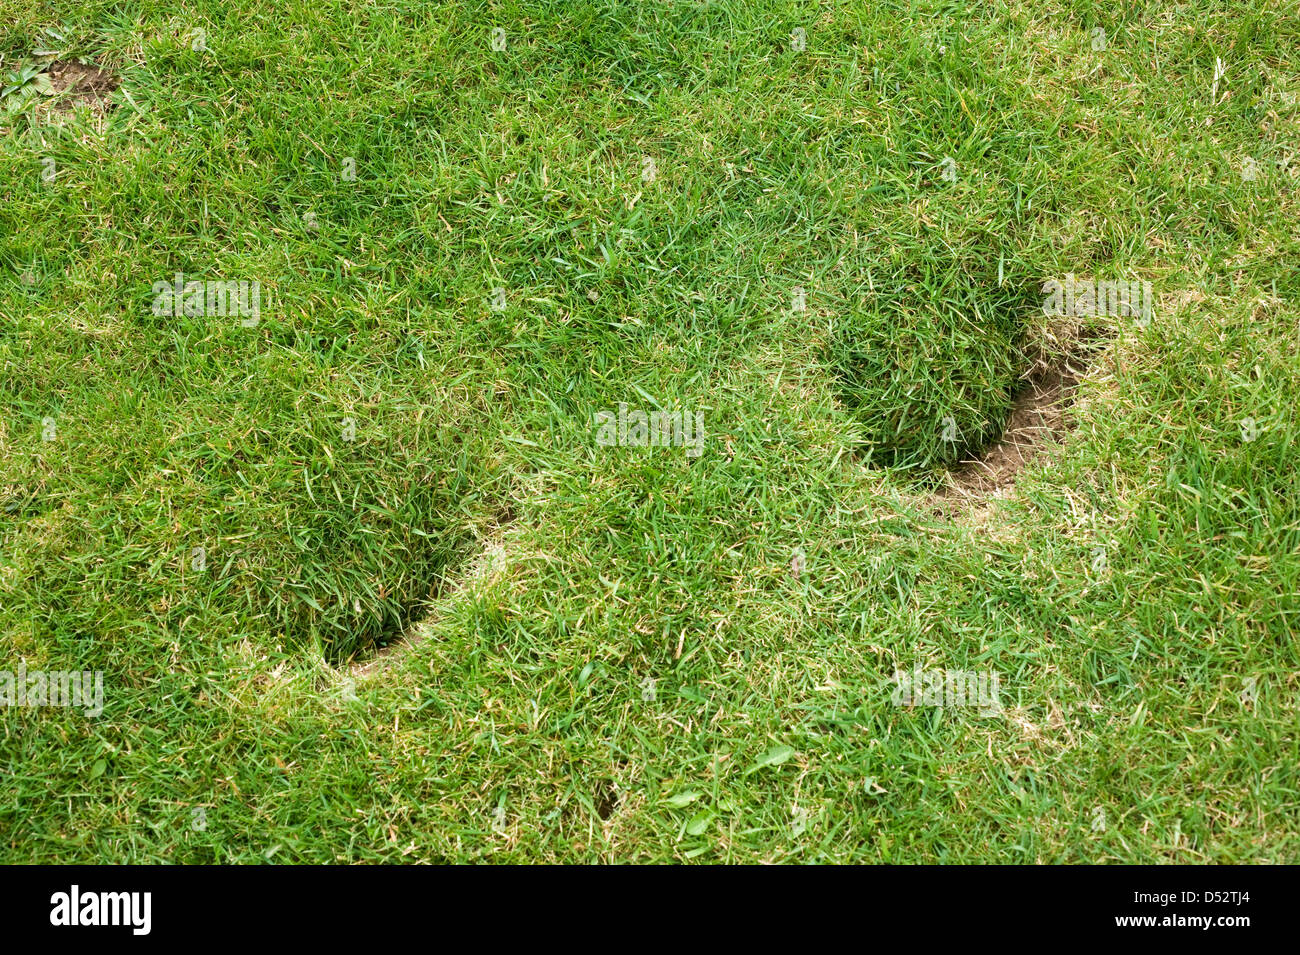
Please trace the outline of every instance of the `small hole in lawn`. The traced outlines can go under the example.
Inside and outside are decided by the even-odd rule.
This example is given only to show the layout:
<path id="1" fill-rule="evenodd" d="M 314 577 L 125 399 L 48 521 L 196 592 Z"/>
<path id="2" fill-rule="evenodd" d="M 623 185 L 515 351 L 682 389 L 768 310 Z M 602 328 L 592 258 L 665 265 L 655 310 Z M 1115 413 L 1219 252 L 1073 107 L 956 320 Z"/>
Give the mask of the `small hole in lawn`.
<path id="1" fill-rule="evenodd" d="M 1102 332 L 1081 333 L 1066 351 L 1054 359 L 1037 361 L 1014 394 L 1006 423 L 999 437 L 966 457 L 947 472 L 946 477 L 932 494 L 931 501 L 941 513 L 956 514 L 989 499 L 1013 484 L 1018 474 L 1047 448 L 1056 444 L 1074 425 L 1068 413 L 1076 389 L 1093 356 L 1105 341 Z"/>
<path id="2" fill-rule="evenodd" d="M 357 649 L 348 658 L 335 658 L 328 661 L 333 665 L 348 668 L 355 674 L 366 673 L 390 655 L 410 645 L 409 636 L 422 620 L 428 616 L 430 605 L 444 595 L 447 589 L 446 570 L 433 584 L 424 598 L 404 608 L 395 622 L 389 624 L 377 638 Z"/>
<path id="3" fill-rule="evenodd" d="M 504 536 L 513 519 L 513 513 L 506 507 L 497 516 L 492 528 L 480 542 L 475 552 L 467 548 L 464 556 L 446 565 L 437 580 L 431 583 L 427 597 L 406 609 L 400 626 L 386 630 L 382 637 L 364 646 L 346 660 L 331 660 L 332 665 L 346 667 L 354 677 L 369 675 L 395 656 L 408 651 L 422 639 L 423 631 L 419 625 L 431 615 L 437 602 L 476 582 L 490 581 L 505 571 L 507 563 Z"/>
<path id="4" fill-rule="evenodd" d="M 596 781 L 593 796 L 593 804 L 597 814 L 602 821 L 609 820 L 618 804 L 618 797 L 611 781 L 606 779 L 600 779 Z"/>

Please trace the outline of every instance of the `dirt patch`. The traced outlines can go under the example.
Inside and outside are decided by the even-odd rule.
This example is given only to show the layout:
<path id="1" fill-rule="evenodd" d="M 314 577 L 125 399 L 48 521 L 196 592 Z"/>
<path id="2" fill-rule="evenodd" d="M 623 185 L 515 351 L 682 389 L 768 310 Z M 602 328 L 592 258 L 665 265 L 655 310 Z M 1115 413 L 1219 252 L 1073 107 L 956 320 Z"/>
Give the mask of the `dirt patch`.
<path id="1" fill-rule="evenodd" d="M 47 72 L 55 99 L 55 108 L 69 110 L 80 104 L 87 105 L 96 115 L 102 115 L 112 108 L 111 95 L 120 85 L 120 79 L 109 71 L 93 64 L 56 60 L 50 64 Z"/>
<path id="2" fill-rule="evenodd" d="M 938 513 L 952 517 L 987 505 L 990 501 L 1006 497 L 1020 471 L 1059 441 L 1074 425 L 1068 413 L 1077 386 L 1102 342 L 1098 335 L 1082 336 L 1075 333 L 1067 350 L 1055 359 L 1039 358 L 1015 396 L 1004 431 L 997 441 L 949 471 L 946 480 L 931 496 L 929 502 Z"/>

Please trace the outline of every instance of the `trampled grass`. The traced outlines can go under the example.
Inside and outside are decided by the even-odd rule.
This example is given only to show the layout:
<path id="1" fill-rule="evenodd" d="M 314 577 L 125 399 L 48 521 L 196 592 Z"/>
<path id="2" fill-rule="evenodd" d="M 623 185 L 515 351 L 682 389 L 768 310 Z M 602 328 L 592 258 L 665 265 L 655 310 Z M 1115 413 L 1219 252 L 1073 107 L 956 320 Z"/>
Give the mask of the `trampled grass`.
<path id="1" fill-rule="evenodd" d="M 104 708 L 0 706 L 0 859 L 13 862 L 501 861 L 1300 862 L 1296 639 L 1300 565 L 1298 449 L 1300 14 L 1292 3 L 1068 3 L 564 2 L 0 3 L 4 95 L 0 102 L 0 671 L 102 671 Z M 1024 376 L 1089 336 L 1096 345 L 1071 407 L 1072 432 L 1019 473 L 1012 492 L 955 514 L 937 512 L 930 496 L 948 469 L 998 439 Z M 1045 317 L 1043 283 L 1068 276 L 1152 284 L 1154 313 Z M 897 670 L 997 674 L 1001 707 L 899 705 Z M 598 441 L 597 414 L 699 414 L 700 448 Z M 154 308 L 176 278 L 260 283 L 257 316 Z M 117 78 L 105 105 L 46 94 L 50 62 L 94 62 Z"/>

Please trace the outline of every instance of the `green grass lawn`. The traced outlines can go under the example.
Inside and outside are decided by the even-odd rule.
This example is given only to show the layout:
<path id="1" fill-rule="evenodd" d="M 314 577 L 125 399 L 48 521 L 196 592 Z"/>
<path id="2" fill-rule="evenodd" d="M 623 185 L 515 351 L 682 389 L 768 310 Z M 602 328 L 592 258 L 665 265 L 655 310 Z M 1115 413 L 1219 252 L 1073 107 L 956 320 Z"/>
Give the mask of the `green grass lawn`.
<path id="1" fill-rule="evenodd" d="M 1291 0 L 1003 3 L 659 0 L 28 2 L 0 1 L 0 670 L 103 671 L 103 710 L 0 705 L 0 862 L 44 862 L 1300 862 L 1300 476 L 1300 11 Z M 949 469 L 998 441 L 1026 375 L 1069 356 L 1087 366 L 1068 410 L 1073 427 L 995 497 L 945 511 L 933 503 Z M 1044 282 L 1070 276 L 1152 284 L 1153 315 L 1045 316 Z M 896 670 L 996 673 L 1001 707 L 897 705 Z M 702 419 L 700 447 L 606 446 L 594 422 L 621 407 Z M 154 308 L 176 277 L 260 283 L 256 319 Z M 113 74 L 101 97 L 59 94 L 53 65 L 80 61 Z"/>

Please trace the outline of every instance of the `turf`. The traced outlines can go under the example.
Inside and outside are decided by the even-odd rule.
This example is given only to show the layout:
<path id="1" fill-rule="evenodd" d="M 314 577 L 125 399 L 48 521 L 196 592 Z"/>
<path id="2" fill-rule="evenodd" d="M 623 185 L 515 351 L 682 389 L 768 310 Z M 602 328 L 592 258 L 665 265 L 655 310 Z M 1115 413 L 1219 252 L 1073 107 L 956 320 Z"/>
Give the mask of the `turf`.
<path id="1" fill-rule="evenodd" d="M 103 671 L 105 711 L 0 707 L 0 859 L 12 862 L 777 862 L 1299 862 L 1296 696 L 1300 531 L 1298 446 L 1300 16 L 1289 2 L 1086 3 L 344 2 L 0 3 L 2 75 L 20 71 L 0 108 L 0 668 Z M 936 514 L 927 496 L 948 468 L 996 440 L 1032 362 L 1071 347 L 1043 312 L 1043 281 L 1068 275 L 1152 282 L 1158 306 L 1150 323 L 1100 315 L 1072 333 L 1102 341 L 1077 392 L 1071 434 L 978 515 Z M 1003 710 L 893 705 L 893 673 L 915 667 L 999 673 Z M 260 319 L 153 314 L 154 283 L 186 278 L 260 282 Z M 619 407 L 703 414 L 703 449 L 599 445 L 593 418 Z M 41 92 L 42 49 L 104 66 L 121 81 L 103 110 Z"/>

